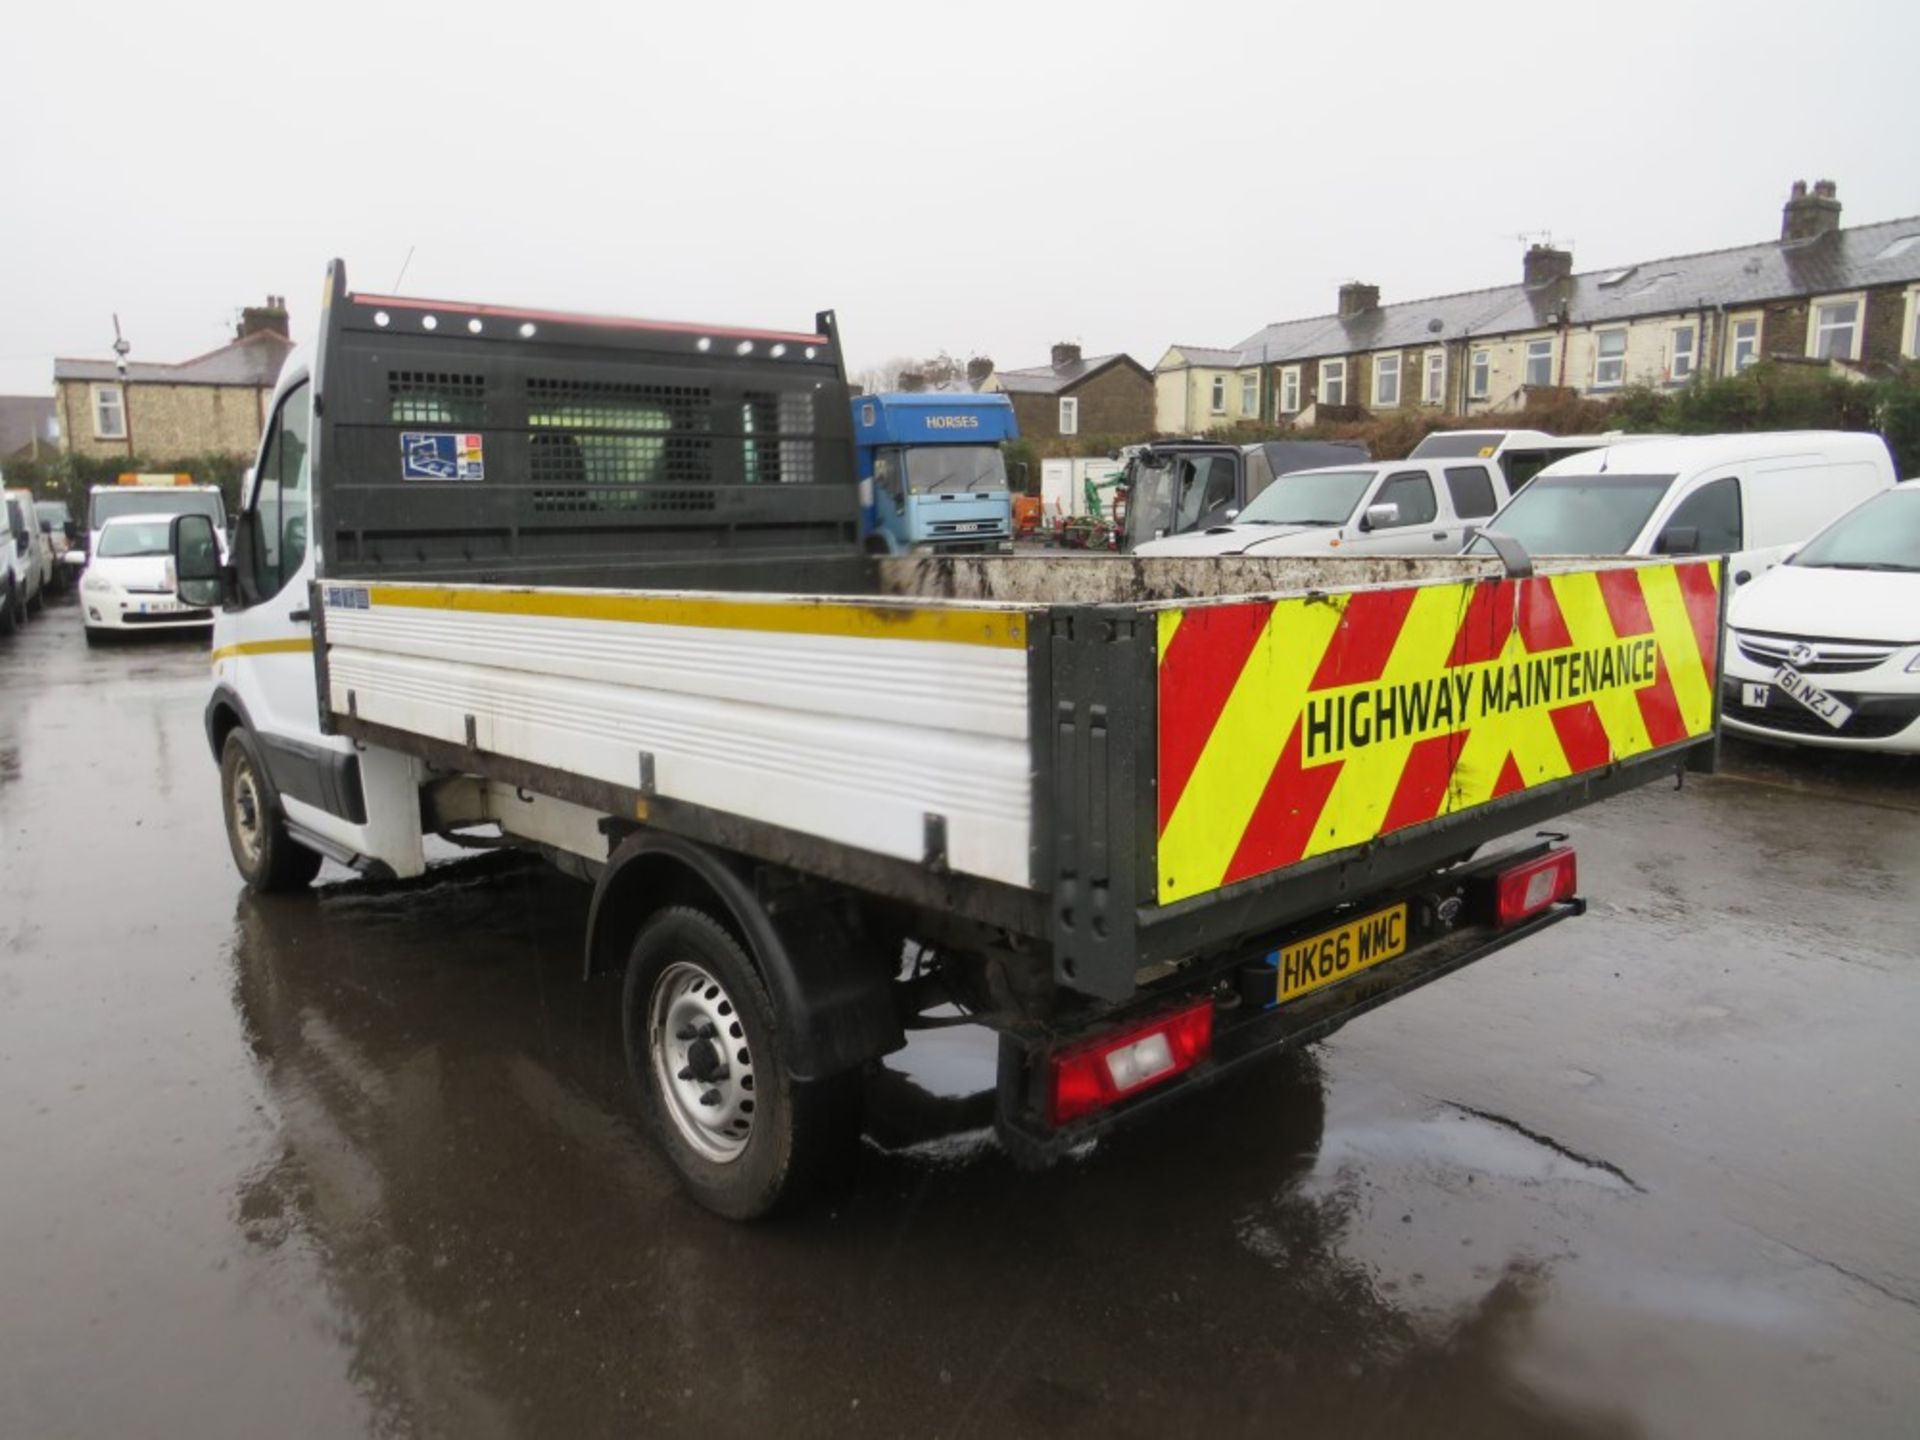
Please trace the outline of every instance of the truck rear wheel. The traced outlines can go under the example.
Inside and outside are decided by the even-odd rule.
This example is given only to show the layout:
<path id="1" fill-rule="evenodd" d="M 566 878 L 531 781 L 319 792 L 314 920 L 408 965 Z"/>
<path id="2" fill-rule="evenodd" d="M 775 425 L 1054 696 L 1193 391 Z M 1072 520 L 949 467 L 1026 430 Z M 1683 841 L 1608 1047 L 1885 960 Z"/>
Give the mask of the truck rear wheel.
<path id="1" fill-rule="evenodd" d="M 780 1032 L 766 987 L 745 950 L 727 929 L 703 910 L 678 906 L 660 912 L 641 928 L 630 954 L 623 994 L 623 1030 L 630 1073 L 642 1094 L 653 1133 L 693 1197 L 704 1207 L 727 1218 L 748 1221 L 791 1208 L 845 1172 L 859 1135 L 860 1073 L 798 1081 L 786 1069 Z"/>
<path id="2" fill-rule="evenodd" d="M 235 863 L 248 887 L 265 894 L 304 888 L 310 884 L 320 869 L 323 857 L 289 838 L 255 744 L 245 729 L 236 727 L 228 734 L 222 749 L 221 778 L 222 802 L 230 848 Z"/>

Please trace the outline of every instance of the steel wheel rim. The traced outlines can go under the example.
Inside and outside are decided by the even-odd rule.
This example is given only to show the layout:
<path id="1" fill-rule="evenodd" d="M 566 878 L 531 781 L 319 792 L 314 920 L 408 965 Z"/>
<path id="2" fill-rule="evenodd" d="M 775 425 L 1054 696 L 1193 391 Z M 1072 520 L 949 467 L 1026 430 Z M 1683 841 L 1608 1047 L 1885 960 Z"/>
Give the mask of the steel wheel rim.
<path id="1" fill-rule="evenodd" d="M 248 865 L 258 864 L 263 843 L 260 795 L 250 765 L 243 763 L 236 767 L 230 804 L 230 821 Z"/>
<path id="2" fill-rule="evenodd" d="M 704 968 L 691 962 L 676 962 L 666 968 L 655 983 L 650 1000 L 648 1034 L 651 1063 L 664 1110 L 680 1136 L 698 1153 L 714 1163 L 730 1163 L 743 1153 L 751 1137 L 756 1106 L 753 1056 L 739 1012 L 725 988 Z"/>

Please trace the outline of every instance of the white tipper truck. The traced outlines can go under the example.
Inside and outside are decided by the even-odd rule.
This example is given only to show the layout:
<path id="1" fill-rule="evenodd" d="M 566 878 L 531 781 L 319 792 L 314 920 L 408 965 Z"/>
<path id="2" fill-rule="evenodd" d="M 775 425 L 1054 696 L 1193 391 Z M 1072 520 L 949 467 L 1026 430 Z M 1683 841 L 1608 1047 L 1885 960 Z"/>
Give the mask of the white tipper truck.
<path id="1" fill-rule="evenodd" d="M 1039 1162 L 1582 911 L 1572 849 L 1532 832 L 1570 809 L 1713 760 L 1721 604 L 1715 559 L 1528 562 L 1524 556 L 1281 560 L 868 556 L 862 549 L 844 366 L 832 314 L 794 332 L 631 321 L 350 292 L 335 261 L 316 347 L 294 354 L 282 374 L 228 561 L 206 516 L 172 522 L 182 598 L 217 608 L 208 724 L 234 862 L 256 890 L 304 888 L 327 856 L 370 876 L 419 876 L 432 834 L 525 846 L 593 885 L 583 969 L 621 972 L 626 1056 L 652 1130 L 694 1197 L 729 1217 L 767 1214 L 837 1174 L 859 1132 L 862 1072 L 918 1027 L 975 1022 L 999 1035 L 998 1132 L 1017 1157 Z"/>

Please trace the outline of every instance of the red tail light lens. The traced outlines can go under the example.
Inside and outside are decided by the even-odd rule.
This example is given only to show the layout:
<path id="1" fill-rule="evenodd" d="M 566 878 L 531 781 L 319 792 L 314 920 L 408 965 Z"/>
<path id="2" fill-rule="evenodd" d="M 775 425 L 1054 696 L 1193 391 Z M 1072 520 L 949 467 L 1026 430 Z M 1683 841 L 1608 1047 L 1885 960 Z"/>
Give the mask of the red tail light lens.
<path id="1" fill-rule="evenodd" d="M 1578 890 L 1576 855 L 1572 849 L 1564 847 L 1499 873 L 1495 886 L 1497 923 L 1503 927 L 1518 923 L 1540 913 L 1556 903 L 1573 898 Z"/>
<path id="2" fill-rule="evenodd" d="M 1119 1102 L 1193 1068 L 1211 1052 L 1214 1002 L 1209 998 L 1140 1025 L 1063 1049 L 1050 1057 L 1049 1122 L 1056 1127 Z"/>

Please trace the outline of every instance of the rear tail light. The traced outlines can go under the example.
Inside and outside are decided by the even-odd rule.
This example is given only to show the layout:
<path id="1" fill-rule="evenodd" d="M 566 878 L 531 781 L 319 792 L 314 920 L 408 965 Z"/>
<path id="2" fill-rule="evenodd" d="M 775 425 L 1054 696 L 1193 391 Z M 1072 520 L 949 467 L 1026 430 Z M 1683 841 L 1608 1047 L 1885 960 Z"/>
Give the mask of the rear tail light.
<path id="1" fill-rule="evenodd" d="M 1074 1045 L 1053 1054 L 1049 1060 L 1049 1123 L 1056 1127 L 1115 1104 L 1193 1068 L 1210 1054 L 1214 1006 L 1210 997 L 1192 1005 L 1125 1030 Z"/>
<path id="2" fill-rule="evenodd" d="M 1571 848 L 1561 848 L 1498 873 L 1495 882 L 1495 910 L 1498 926 L 1509 926 L 1533 917 L 1556 903 L 1574 898 L 1578 887 L 1576 854 Z"/>

